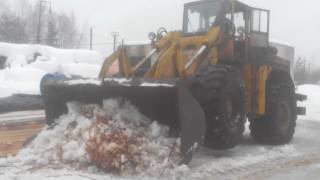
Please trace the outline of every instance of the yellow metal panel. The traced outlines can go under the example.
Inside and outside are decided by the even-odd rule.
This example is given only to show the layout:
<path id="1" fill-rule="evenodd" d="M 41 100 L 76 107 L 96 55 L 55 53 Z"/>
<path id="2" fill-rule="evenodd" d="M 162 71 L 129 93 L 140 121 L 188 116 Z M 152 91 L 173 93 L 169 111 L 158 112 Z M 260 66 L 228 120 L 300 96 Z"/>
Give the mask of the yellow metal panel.
<path id="1" fill-rule="evenodd" d="M 117 60 L 119 61 L 120 68 L 120 72 L 127 78 L 128 78 L 133 76 L 131 64 L 128 57 L 126 52 L 124 48 L 119 48 L 118 50 L 105 59 L 105 60 L 99 74 L 99 78 L 104 79 L 102 78 L 106 78 L 109 70 L 113 63 Z"/>
<path id="2" fill-rule="evenodd" d="M 251 112 L 255 113 L 259 115 L 265 115 L 266 111 L 266 83 L 269 75 L 271 71 L 271 66 L 267 65 L 263 65 L 255 66 L 251 64 L 245 64 L 242 69 L 242 77 L 245 84 L 246 106 L 246 111 L 247 113 Z"/>
<path id="3" fill-rule="evenodd" d="M 99 74 L 99 78 L 104 79 L 102 78 L 106 78 L 109 70 L 112 64 L 119 58 L 120 50 L 119 50 L 115 52 L 105 59 L 105 60 Z"/>
<path id="4" fill-rule="evenodd" d="M 258 87 L 257 104 L 257 114 L 262 115 L 264 115 L 266 112 L 266 84 L 267 80 L 272 68 L 268 65 L 261 65 L 259 68 L 257 76 L 258 76 Z"/>
<path id="5" fill-rule="evenodd" d="M 212 49 L 211 47 L 210 58 L 209 56 L 210 60 L 210 64 L 214 65 L 217 64 L 218 60 L 218 51 L 217 47 L 213 47 Z"/>
<path id="6" fill-rule="evenodd" d="M 179 39 L 178 43 L 181 49 L 184 48 L 189 45 L 194 45 L 198 48 L 203 45 L 206 41 L 206 36 L 191 36 L 189 37 L 184 37 L 180 39 Z"/>
<path id="7" fill-rule="evenodd" d="M 168 50 L 164 52 L 164 54 L 160 57 L 159 58 L 157 63 L 156 68 L 152 77 L 155 78 L 165 78 L 174 77 L 176 68 L 175 67 L 174 60 L 174 56 L 176 52 L 177 47 L 175 42 Z"/>
<path id="8" fill-rule="evenodd" d="M 184 77 L 186 76 L 185 67 L 186 62 L 187 64 L 187 59 L 183 54 L 181 50 L 181 49 L 177 51 L 176 56 L 176 63 L 178 72 L 180 77 Z"/>
<path id="9" fill-rule="evenodd" d="M 156 43 L 155 44 L 155 48 L 160 49 L 158 50 L 162 49 L 167 46 L 174 41 L 181 37 L 183 35 L 179 32 L 169 32 L 167 35 L 162 38 Z"/>
<path id="10" fill-rule="evenodd" d="M 224 60 L 231 60 L 233 59 L 234 47 L 234 42 L 232 38 L 227 38 L 229 39 L 225 39 L 224 43 L 219 44 L 219 59 Z"/>
<path id="11" fill-rule="evenodd" d="M 121 73 L 127 78 L 133 77 L 132 68 L 132 67 L 126 52 L 124 48 L 121 48 L 120 56 L 119 60 Z"/>
<path id="12" fill-rule="evenodd" d="M 146 78 L 150 78 L 154 77 L 155 72 L 156 73 L 159 63 L 159 61 L 157 60 L 162 59 L 161 58 L 170 47 L 165 47 L 159 50 L 161 51 L 159 52 L 158 57 L 157 59 L 152 66 L 147 72 L 144 76 Z"/>
<path id="13" fill-rule="evenodd" d="M 221 37 L 221 31 L 220 27 L 212 27 L 212 29 L 211 27 L 207 33 L 206 38 L 206 44 L 210 47 L 214 46 L 216 43 L 217 42 L 218 42 Z"/>

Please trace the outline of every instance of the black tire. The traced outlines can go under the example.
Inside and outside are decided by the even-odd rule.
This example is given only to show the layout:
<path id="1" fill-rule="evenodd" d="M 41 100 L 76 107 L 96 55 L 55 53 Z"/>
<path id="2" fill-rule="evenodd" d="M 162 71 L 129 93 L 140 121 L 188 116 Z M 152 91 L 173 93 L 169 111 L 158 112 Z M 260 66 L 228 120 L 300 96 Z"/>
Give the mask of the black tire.
<path id="1" fill-rule="evenodd" d="M 256 142 L 264 144 L 268 144 L 277 145 L 289 143 L 292 139 L 295 132 L 296 122 L 297 117 L 296 106 L 295 93 L 294 86 L 287 83 L 275 83 L 271 81 L 267 86 L 267 104 L 266 115 L 262 117 L 255 119 L 249 121 L 251 121 L 250 125 L 251 135 Z"/>
<path id="2" fill-rule="evenodd" d="M 202 107 L 205 113 L 207 121 L 207 126 L 205 142 L 205 146 L 215 149 L 227 149 L 232 148 L 238 144 L 242 137 L 244 131 L 245 117 L 244 89 L 240 74 L 240 72 L 231 66 L 221 65 L 211 65 L 207 67 L 200 69 L 194 76 L 192 80 L 192 90 L 196 98 Z"/>

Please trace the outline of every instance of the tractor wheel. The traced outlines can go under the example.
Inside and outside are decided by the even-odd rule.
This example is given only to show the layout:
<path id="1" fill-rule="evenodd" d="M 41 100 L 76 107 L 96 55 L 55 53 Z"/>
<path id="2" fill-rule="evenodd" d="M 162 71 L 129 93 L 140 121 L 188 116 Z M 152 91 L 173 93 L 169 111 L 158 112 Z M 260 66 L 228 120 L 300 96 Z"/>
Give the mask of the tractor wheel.
<path id="1" fill-rule="evenodd" d="M 252 136 L 255 141 L 260 143 L 277 145 L 289 143 L 292 139 L 295 132 L 296 122 L 297 117 L 296 108 L 296 104 L 294 88 L 288 84 L 270 83 L 267 89 L 267 104 L 266 115 L 262 117 L 255 119 L 251 120 L 250 127 Z"/>
<path id="2" fill-rule="evenodd" d="M 211 65 L 207 67 L 200 69 L 194 76 L 192 80 L 192 91 L 205 112 L 207 122 L 207 126 L 205 142 L 205 146 L 215 149 L 227 149 L 232 148 L 238 144 L 242 137 L 244 131 L 245 117 L 244 89 L 240 74 L 236 69 L 230 66 L 222 65 Z"/>

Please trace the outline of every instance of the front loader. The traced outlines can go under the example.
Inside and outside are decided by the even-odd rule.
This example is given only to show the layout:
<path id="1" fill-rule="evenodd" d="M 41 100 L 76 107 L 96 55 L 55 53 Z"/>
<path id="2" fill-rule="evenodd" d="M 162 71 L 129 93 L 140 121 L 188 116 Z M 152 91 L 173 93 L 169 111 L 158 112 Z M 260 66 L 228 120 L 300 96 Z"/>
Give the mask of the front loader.
<path id="1" fill-rule="evenodd" d="M 208 0 L 188 3 L 184 6 L 183 31 L 167 32 L 163 27 L 156 33 L 149 33 L 153 49 L 138 63 L 133 64 L 128 55 L 126 46 L 122 45 L 111 55 L 106 59 L 96 80 L 69 79 L 52 75 L 43 79 L 41 88 L 44 100 L 48 124 L 52 124 L 56 118 L 67 112 L 66 103 L 70 101 L 79 101 L 85 103 L 96 103 L 101 104 L 103 99 L 114 98 L 124 98 L 130 101 L 145 115 L 151 119 L 170 127 L 172 135 L 177 135 L 181 137 L 181 156 L 188 162 L 197 144 L 201 144 L 214 149 L 225 149 L 232 148 L 240 142 L 245 126 L 246 119 L 249 119 L 251 132 L 253 139 L 260 143 L 277 144 L 287 143 L 292 139 L 296 124 L 297 115 L 305 113 L 305 108 L 297 107 L 297 100 L 306 100 L 304 96 L 295 94 L 295 86 L 290 74 L 290 62 L 277 56 L 277 50 L 269 45 L 269 11 L 251 7 L 236 0 Z M 111 65 L 117 60 L 119 64 L 119 73 L 112 76 L 108 75 Z M 147 69 L 141 67 L 148 61 L 152 65 Z"/>

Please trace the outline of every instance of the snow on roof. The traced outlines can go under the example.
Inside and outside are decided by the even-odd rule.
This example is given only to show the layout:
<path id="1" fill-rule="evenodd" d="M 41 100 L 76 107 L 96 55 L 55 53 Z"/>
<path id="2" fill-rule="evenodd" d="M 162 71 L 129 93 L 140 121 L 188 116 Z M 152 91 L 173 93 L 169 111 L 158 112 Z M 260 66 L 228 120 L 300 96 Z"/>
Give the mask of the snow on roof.
<path id="1" fill-rule="evenodd" d="M 6 68 L 0 71 L 0 97 L 6 97 L 16 93 L 31 94 L 40 94 L 40 82 L 43 76 L 48 73 L 59 73 L 67 75 L 65 76 L 75 75 L 87 78 L 93 78 L 97 77 L 100 70 L 103 59 L 101 55 L 98 52 L 94 51 L 75 49 L 60 49 L 48 46 L 29 44 L 21 44 L 1 43 L 0 41 L 0 56 L 7 56 L 6 64 Z M 33 57 L 38 53 L 41 54 L 38 58 Z"/>
<path id="2" fill-rule="evenodd" d="M 275 38 L 270 38 L 270 43 L 273 43 L 287 46 L 291 47 L 295 47 L 294 46 L 292 43 L 284 41 L 285 40 L 273 39 Z"/>
<path id="3" fill-rule="evenodd" d="M 28 61 L 34 59 L 35 54 L 38 53 L 49 58 L 50 59 L 55 59 L 60 62 L 63 63 L 80 63 L 97 64 L 101 65 L 103 61 L 102 55 L 97 52 L 84 49 L 61 49 L 48 46 L 31 44 L 16 44 L 0 42 L 0 55 L 5 56 L 9 58 L 11 56 L 23 55 Z"/>

